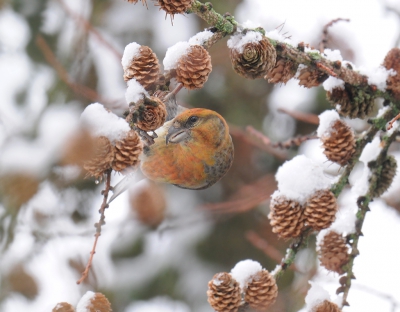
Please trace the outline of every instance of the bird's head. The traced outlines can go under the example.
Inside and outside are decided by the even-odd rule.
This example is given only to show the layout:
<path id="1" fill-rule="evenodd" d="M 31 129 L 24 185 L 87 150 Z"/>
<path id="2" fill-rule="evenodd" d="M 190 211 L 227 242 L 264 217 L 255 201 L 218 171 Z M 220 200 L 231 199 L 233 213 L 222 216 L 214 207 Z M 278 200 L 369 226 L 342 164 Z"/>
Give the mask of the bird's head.
<path id="1" fill-rule="evenodd" d="M 166 136 L 166 144 L 175 143 L 181 143 L 190 144 L 192 141 L 200 144 L 211 144 L 218 147 L 225 138 L 229 136 L 229 131 L 228 126 L 223 117 L 216 112 L 211 110 L 199 108 L 191 109 L 185 111 L 180 114 L 173 120 Z"/>

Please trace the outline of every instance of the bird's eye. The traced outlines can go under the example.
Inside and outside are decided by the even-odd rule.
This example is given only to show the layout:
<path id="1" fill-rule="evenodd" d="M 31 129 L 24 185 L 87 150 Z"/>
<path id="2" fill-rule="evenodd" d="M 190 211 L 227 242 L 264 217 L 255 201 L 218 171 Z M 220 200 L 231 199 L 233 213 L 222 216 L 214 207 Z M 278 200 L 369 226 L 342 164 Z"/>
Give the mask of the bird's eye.
<path id="1" fill-rule="evenodd" d="M 198 121 L 199 117 L 195 116 L 191 116 L 190 118 L 189 116 L 188 123 L 192 125 L 193 124 Z"/>

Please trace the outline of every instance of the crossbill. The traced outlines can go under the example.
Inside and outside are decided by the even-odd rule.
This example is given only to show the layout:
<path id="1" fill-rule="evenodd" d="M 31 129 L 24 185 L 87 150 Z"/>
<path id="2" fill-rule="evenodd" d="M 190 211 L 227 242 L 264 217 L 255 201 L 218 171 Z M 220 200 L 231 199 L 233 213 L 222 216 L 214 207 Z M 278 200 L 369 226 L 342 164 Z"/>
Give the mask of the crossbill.
<path id="1" fill-rule="evenodd" d="M 214 111 L 200 108 L 196 108 L 184 111 L 163 126 L 157 134 L 158 138 L 155 139 L 155 143 L 145 148 L 141 163 L 141 169 L 144 175 L 153 181 L 169 183 L 182 188 L 198 190 L 207 188 L 219 181 L 228 171 L 233 161 L 233 146 L 228 126 L 223 117 Z"/>
<path id="2" fill-rule="evenodd" d="M 228 126 L 223 117 L 214 111 L 206 109 L 197 108 L 184 110 L 174 118 L 165 123 L 160 129 L 156 130 L 157 135 L 154 144 L 145 147 L 141 159 L 141 170 L 146 177 L 157 182 L 169 183 L 182 188 L 198 190 L 207 188 L 219 181 L 227 172 L 232 165 L 234 149 Z M 127 189 L 132 180 L 128 175 L 113 188 L 113 194 L 109 201 L 110 202 Z"/>

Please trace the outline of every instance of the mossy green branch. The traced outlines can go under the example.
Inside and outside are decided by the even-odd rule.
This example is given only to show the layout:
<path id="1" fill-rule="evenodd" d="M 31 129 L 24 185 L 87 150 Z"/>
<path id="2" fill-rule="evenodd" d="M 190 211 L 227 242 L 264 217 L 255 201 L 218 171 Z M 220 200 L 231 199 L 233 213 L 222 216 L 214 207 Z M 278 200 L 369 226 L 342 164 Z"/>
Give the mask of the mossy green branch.
<path id="1" fill-rule="evenodd" d="M 218 32 L 221 32 L 224 36 L 232 34 L 236 31 L 236 27 L 237 23 L 232 16 L 225 17 L 218 13 L 214 10 L 211 3 L 202 3 L 198 1 L 194 1 L 191 6 L 185 13 L 194 13 L 200 17 L 204 20 L 210 25 L 216 28 Z"/>

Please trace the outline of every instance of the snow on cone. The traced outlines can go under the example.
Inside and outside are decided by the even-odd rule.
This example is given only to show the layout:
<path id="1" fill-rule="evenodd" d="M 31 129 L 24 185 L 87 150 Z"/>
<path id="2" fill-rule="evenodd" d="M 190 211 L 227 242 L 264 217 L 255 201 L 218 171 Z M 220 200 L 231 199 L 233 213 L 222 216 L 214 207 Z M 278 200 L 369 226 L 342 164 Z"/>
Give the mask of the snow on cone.
<path id="1" fill-rule="evenodd" d="M 342 266 L 346 264 L 349 260 L 348 248 L 346 244 L 345 238 L 340 234 L 334 231 L 329 231 L 323 238 L 320 244 L 318 253 L 320 262 L 323 267 L 330 271 L 335 272 L 342 274 L 344 273 Z"/>
<path id="2" fill-rule="evenodd" d="M 229 273 L 224 272 L 215 274 L 212 280 L 208 284 L 208 289 L 207 294 L 209 303 L 214 310 L 218 312 L 237 312 L 241 303 L 241 292 L 239 284 Z"/>
<path id="3" fill-rule="evenodd" d="M 179 60 L 176 70 L 176 78 L 178 82 L 182 83 L 185 88 L 190 90 L 194 89 L 198 89 L 202 88 L 205 83 L 208 79 L 209 75 L 212 70 L 211 57 L 206 49 L 199 45 L 193 45 L 188 48 L 187 53 L 182 55 Z"/>
<path id="4" fill-rule="evenodd" d="M 257 311 L 264 311 L 275 302 L 278 294 L 278 290 L 275 279 L 267 270 L 263 270 L 250 277 L 250 281 L 249 281 L 245 290 L 245 295 L 244 299 L 251 307 Z"/>
<path id="5" fill-rule="evenodd" d="M 305 224 L 303 214 L 303 209 L 301 205 L 297 202 L 293 200 L 290 200 L 283 196 L 279 196 L 271 200 L 270 211 L 268 218 L 270 219 L 270 223 L 272 227 L 272 231 L 280 237 L 285 238 L 292 238 L 300 236 Z"/>
<path id="6" fill-rule="evenodd" d="M 133 43 L 126 46 L 123 57 L 122 62 L 124 73 L 123 77 L 126 82 L 134 78 L 147 90 L 151 89 L 151 88 L 158 79 L 160 67 L 159 62 L 157 57 L 150 47 L 146 46 L 141 46 L 135 43 Z"/>
<path id="7" fill-rule="evenodd" d="M 336 213 L 338 209 L 336 198 L 332 192 L 328 189 L 326 190 L 317 191 L 307 202 L 304 211 L 304 215 L 306 224 L 311 227 L 316 231 L 318 231 L 327 228 L 334 222 Z"/>
<path id="8" fill-rule="evenodd" d="M 60 302 L 62 303 L 58 303 L 52 310 L 52 312 L 75 312 L 75 311 L 74 307 L 70 304 L 66 302 Z"/>
<path id="9" fill-rule="evenodd" d="M 77 307 L 77 311 L 96 312 L 112 312 L 111 305 L 107 298 L 101 293 L 95 293 L 91 291 L 87 291 L 85 295 L 83 296 L 82 297 L 78 303 Z"/>
<path id="10" fill-rule="evenodd" d="M 249 31 L 244 35 L 237 35 L 232 37 L 228 42 L 228 46 L 230 49 L 230 56 L 233 69 L 240 75 L 246 78 L 251 79 L 261 78 L 268 74 L 274 67 L 276 63 L 276 51 L 274 47 L 266 37 L 257 32 Z"/>
<path id="11" fill-rule="evenodd" d="M 388 70 L 392 69 L 396 71 L 396 75 L 389 75 L 389 76 L 387 80 L 387 90 L 393 94 L 396 99 L 400 99 L 400 49 L 398 48 L 394 48 L 389 51 L 384 60 L 383 66 Z"/>

